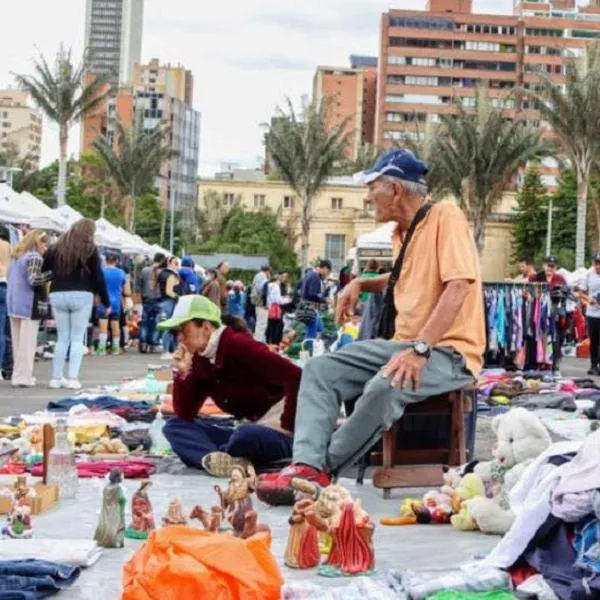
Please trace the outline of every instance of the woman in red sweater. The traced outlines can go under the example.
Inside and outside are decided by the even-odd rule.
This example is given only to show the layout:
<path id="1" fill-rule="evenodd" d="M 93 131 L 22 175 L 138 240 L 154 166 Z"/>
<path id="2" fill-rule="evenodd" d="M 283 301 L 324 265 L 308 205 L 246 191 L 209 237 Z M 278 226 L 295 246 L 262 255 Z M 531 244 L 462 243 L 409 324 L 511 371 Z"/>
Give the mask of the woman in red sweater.
<path id="1" fill-rule="evenodd" d="M 213 476 L 229 476 L 232 467 L 241 462 L 249 461 L 259 470 L 276 461 L 291 459 L 297 397 L 301 376 L 301 369 L 287 359 L 269 351 L 265 345 L 254 340 L 238 319 L 228 318 L 226 326 L 219 308 L 204 296 L 188 295 L 180 298 L 170 319 L 159 324 L 159 328 L 177 330 L 180 345 L 174 356 L 173 404 L 176 417 L 165 423 L 164 432 L 174 451 L 186 465 L 204 469 Z M 224 412 L 233 416 L 236 420 L 249 422 L 236 427 L 211 419 L 197 418 L 198 410 L 209 396 Z"/>

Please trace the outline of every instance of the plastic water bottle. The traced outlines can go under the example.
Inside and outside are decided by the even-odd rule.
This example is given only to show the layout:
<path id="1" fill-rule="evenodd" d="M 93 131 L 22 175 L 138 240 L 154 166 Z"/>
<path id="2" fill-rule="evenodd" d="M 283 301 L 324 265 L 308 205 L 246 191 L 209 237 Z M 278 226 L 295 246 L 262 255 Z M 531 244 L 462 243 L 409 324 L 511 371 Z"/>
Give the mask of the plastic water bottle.
<path id="1" fill-rule="evenodd" d="M 48 458 L 48 469 L 47 476 L 48 484 L 55 485 L 59 488 L 59 496 L 62 500 L 76 497 L 78 486 L 78 478 L 74 454 L 68 441 L 67 420 L 63 418 L 57 420 L 54 447 L 50 450 Z"/>
<path id="2" fill-rule="evenodd" d="M 160 386 L 158 381 L 156 378 L 156 367 L 150 367 L 149 365 L 147 372 L 145 380 L 145 392 L 151 394 L 157 394 L 160 390 Z"/>
<path id="3" fill-rule="evenodd" d="M 170 445 L 163 433 L 163 429 L 165 422 L 161 411 L 159 410 L 154 420 L 149 429 L 149 433 L 152 443 L 151 451 L 155 454 L 169 454 L 173 452 Z"/>

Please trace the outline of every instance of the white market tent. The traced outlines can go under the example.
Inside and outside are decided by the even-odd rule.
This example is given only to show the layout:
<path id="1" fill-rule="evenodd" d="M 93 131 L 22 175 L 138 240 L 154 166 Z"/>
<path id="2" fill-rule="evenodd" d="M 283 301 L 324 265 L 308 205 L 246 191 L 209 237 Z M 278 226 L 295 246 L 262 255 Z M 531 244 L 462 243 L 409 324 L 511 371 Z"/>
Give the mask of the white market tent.
<path id="1" fill-rule="evenodd" d="M 118 227 L 115 226 L 105 219 L 101 218 L 96 221 L 96 234 L 95 238 L 97 245 L 115 250 L 121 250 L 123 242 L 121 234 Z"/>
<path id="2" fill-rule="evenodd" d="M 68 227 L 84 217 L 79 212 L 66 204 L 53 210 L 53 212 L 63 219 Z"/>
<path id="3" fill-rule="evenodd" d="M 362 249 L 377 249 L 388 250 L 392 248 L 392 234 L 396 225 L 395 223 L 391 222 L 382 226 L 371 232 L 362 235 L 358 237 L 356 245 L 359 251 Z"/>
<path id="4" fill-rule="evenodd" d="M 19 194 L 12 189 L 7 183 L 0 183 L 0 222 L 18 224 L 28 224 L 31 216 L 24 208 L 19 198 Z"/>
<path id="5" fill-rule="evenodd" d="M 29 192 L 24 191 L 19 196 L 25 205 L 32 213 L 32 219 L 29 224 L 32 228 L 45 229 L 56 231 L 65 231 L 68 227 L 65 219 L 44 203 Z"/>

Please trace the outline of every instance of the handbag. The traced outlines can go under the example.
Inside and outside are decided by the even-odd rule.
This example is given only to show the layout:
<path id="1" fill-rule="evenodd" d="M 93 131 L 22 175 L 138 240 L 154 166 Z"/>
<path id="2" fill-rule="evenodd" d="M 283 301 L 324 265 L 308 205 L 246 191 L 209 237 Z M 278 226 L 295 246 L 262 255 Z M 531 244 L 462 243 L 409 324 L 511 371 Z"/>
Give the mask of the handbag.
<path id="1" fill-rule="evenodd" d="M 393 338 L 395 331 L 395 322 L 397 313 L 394 301 L 394 289 L 399 279 L 407 247 L 414 233 L 417 226 L 426 216 L 432 207 L 432 203 L 426 203 L 416 213 L 410 225 L 403 242 L 398 256 L 393 266 L 385 293 L 383 307 L 379 327 L 378 337 L 388 340 Z"/>
<path id="2" fill-rule="evenodd" d="M 311 303 L 306 301 L 300 301 L 296 309 L 295 314 L 296 320 L 302 323 L 307 325 L 313 322 L 317 317 L 317 311 Z"/>
<path id="3" fill-rule="evenodd" d="M 268 319 L 275 320 L 280 320 L 282 317 L 282 310 L 280 305 L 278 304 L 272 304 L 270 308 L 268 310 Z"/>

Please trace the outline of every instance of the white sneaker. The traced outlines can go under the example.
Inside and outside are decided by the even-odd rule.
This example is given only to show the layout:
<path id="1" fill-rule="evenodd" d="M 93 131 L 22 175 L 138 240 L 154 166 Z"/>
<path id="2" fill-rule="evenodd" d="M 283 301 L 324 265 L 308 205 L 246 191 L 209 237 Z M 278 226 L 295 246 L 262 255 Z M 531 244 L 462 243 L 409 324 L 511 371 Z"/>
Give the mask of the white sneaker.
<path id="1" fill-rule="evenodd" d="M 161 355 L 161 360 L 169 361 L 173 359 L 173 354 L 166 352 Z"/>
<path id="2" fill-rule="evenodd" d="M 65 385 L 66 388 L 72 390 L 80 390 L 82 387 L 81 383 L 76 379 L 72 379 L 70 380 L 66 380 Z"/>
<path id="3" fill-rule="evenodd" d="M 66 386 L 67 381 L 63 378 L 59 378 L 61 379 L 52 379 L 49 383 L 49 388 L 52 389 L 59 389 Z"/>

